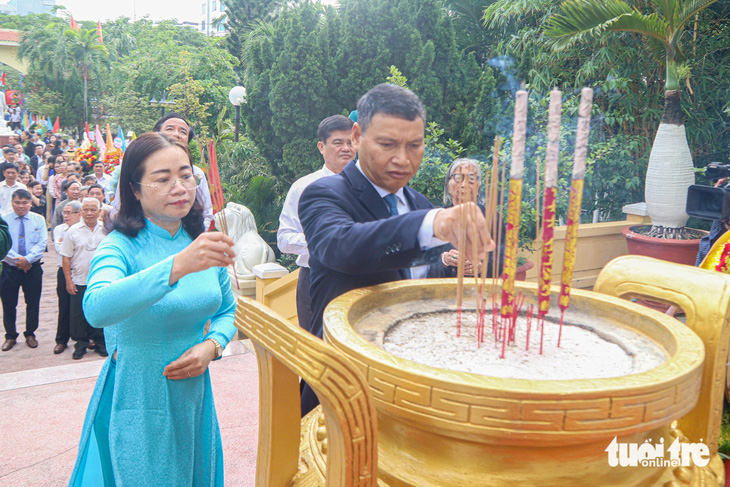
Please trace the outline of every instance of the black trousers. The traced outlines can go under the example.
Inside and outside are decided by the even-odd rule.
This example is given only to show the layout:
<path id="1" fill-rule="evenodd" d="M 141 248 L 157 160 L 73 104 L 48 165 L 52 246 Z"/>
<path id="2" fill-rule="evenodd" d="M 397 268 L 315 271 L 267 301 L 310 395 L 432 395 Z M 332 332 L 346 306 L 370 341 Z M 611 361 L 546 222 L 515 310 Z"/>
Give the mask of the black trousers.
<path id="1" fill-rule="evenodd" d="M 77 293 L 74 295 L 69 295 L 70 299 L 70 326 L 71 338 L 76 342 L 75 346 L 75 350 L 86 349 L 90 340 L 94 340 L 98 350 L 105 349 L 105 344 L 103 330 L 91 327 L 88 323 L 84 315 L 82 305 L 83 298 L 87 287 L 76 285 Z"/>
<path id="2" fill-rule="evenodd" d="M 310 268 L 300 266 L 296 292 L 296 301 L 298 321 L 300 327 L 307 331 L 310 329 L 312 318 L 311 297 L 310 284 L 311 286 L 310 272 Z"/>
<path id="3" fill-rule="evenodd" d="M 19 335 L 16 330 L 17 306 L 20 287 L 23 291 L 26 305 L 26 327 L 24 337 L 33 336 L 38 327 L 39 321 L 39 306 L 42 288 L 42 279 L 43 271 L 40 262 L 36 262 L 27 273 L 16 267 L 3 263 L 2 278 L 2 284 L 0 288 L 0 297 L 3 309 L 3 321 L 6 334 L 4 338 L 15 340 Z"/>
<path id="4" fill-rule="evenodd" d="M 55 340 L 57 344 L 62 344 L 67 345 L 70 337 L 70 295 L 66 288 L 66 284 L 65 275 L 62 267 L 58 267 L 57 278 L 57 288 L 56 290 L 58 298 L 58 311 L 57 332 Z"/>

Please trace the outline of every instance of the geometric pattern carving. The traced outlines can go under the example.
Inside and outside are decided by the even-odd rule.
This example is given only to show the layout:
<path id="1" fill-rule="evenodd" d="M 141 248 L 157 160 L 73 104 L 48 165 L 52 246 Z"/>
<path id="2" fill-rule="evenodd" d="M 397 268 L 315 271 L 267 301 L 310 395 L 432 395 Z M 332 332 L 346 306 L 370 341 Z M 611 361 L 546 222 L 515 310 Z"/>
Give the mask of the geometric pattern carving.
<path id="1" fill-rule="evenodd" d="M 244 297 L 239 297 L 235 325 L 253 341 L 261 355 L 268 354 L 287 368 L 289 372 L 302 377 L 312 388 L 319 398 L 325 418 L 329 449 L 327 456 L 327 470 L 324 474 L 327 485 L 348 486 L 375 486 L 377 482 L 377 424 L 375 408 L 364 377 L 354 364 L 328 344 L 287 321 L 262 304 Z M 265 428 L 260 429 L 260 445 L 265 444 L 261 438 L 276 433 L 277 422 L 275 418 L 267 417 L 276 406 L 285 409 L 287 415 L 294 409 L 298 419 L 299 411 L 298 403 L 272 404 L 278 400 L 270 392 L 277 384 L 276 369 L 266 360 L 259 360 L 260 395 L 262 402 L 260 406 L 261 423 Z M 275 465 L 263 465 L 260 461 L 257 470 L 257 484 L 263 485 L 276 469 Z M 270 444 L 270 448 L 288 448 L 290 445 Z M 266 456 L 268 452 L 259 451 L 259 457 Z M 299 393 L 297 388 L 287 398 Z M 260 472 L 265 467 L 269 472 Z"/>
<path id="2" fill-rule="evenodd" d="M 521 435 L 533 433 L 542 438 L 552 435 L 564 437 L 575 431 L 584 439 L 586 432 L 594 432 L 606 436 L 620 435 L 638 428 L 647 430 L 681 417 L 691 410 L 699 393 L 700 381 L 700 372 L 699 368 L 683 382 L 652 393 L 629 394 L 597 399 L 574 399 L 568 398 L 535 400 L 511 398 L 508 391 L 493 390 L 494 395 L 465 393 L 417 382 L 414 378 L 397 377 L 379 368 L 367 367 L 369 383 L 374 400 L 393 414 L 414 414 L 454 426 L 461 425 L 480 430 L 492 430 L 500 436 L 507 436 L 512 433 Z"/>

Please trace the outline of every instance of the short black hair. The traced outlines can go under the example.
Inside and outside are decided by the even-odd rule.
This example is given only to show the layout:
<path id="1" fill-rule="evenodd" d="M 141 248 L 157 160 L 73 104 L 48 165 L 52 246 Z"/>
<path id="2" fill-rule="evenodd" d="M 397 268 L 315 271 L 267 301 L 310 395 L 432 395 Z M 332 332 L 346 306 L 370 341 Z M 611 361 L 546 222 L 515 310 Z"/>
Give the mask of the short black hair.
<path id="1" fill-rule="evenodd" d="M 82 181 L 85 183 L 88 181 L 92 182 L 90 183 L 92 184 L 96 184 L 97 179 L 96 178 L 93 174 L 91 174 L 83 177 Z"/>
<path id="2" fill-rule="evenodd" d="M 62 185 L 62 189 L 65 193 L 69 187 L 74 184 L 78 184 L 80 188 L 81 187 L 81 183 L 78 181 L 73 181 L 65 180 L 63 184 Z"/>
<path id="3" fill-rule="evenodd" d="M 326 142 L 334 131 L 351 131 L 354 122 L 348 118 L 341 115 L 333 115 L 322 120 L 319 125 L 317 134 L 318 136 L 318 140 L 326 144 Z"/>
<path id="4" fill-rule="evenodd" d="M 419 97 L 410 90 L 393 84 L 381 83 L 370 90 L 360 98 L 357 104 L 358 118 L 358 123 L 361 128 L 363 133 L 367 130 L 373 116 L 380 113 L 404 119 L 412 122 L 418 118 L 422 119 L 425 126 L 426 120 L 426 111 Z"/>
<path id="5" fill-rule="evenodd" d="M 20 188 L 20 189 L 15 190 L 12 194 L 11 199 L 11 201 L 16 198 L 31 200 L 32 199 L 31 194 L 28 190 Z"/>
<path id="6" fill-rule="evenodd" d="M 105 191 L 102 185 L 96 183 L 88 186 L 89 192 L 93 189 L 96 188 L 101 189 L 102 193 L 105 194 Z"/>
<path id="7" fill-rule="evenodd" d="M 194 132 L 193 128 L 184 116 L 178 113 L 174 112 L 170 112 L 158 120 L 153 128 L 153 132 L 161 133 L 162 126 L 166 121 L 175 118 L 183 120 L 189 127 L 188 136 L 188 144 L 191 142 L 194 136 Z"/>
<path id="8" fill-rule="evenodd" d="M 3 168 L 3 172 L 4 172 L 9 169 L 14 169 L 17 171 L 19 171 L 19 167 L 17 164 L 13 163 L 6 163 L 5 167 Z"/>
<path id="9" fill-rule="evenodd" d="M 34 179 L 35 180 L 31 180 L 28 184 L 27 187 L 30 189 L 38 185 L 39 185 L 43 184 L 39 181 Z"/>

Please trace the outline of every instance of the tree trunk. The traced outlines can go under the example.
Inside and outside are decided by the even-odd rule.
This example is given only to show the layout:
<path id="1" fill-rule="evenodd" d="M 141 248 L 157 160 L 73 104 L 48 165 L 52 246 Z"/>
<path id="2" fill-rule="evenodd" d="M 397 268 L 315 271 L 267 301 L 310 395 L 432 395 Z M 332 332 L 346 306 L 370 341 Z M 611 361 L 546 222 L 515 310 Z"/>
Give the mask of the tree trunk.
<path id="1" fill-rule="evenodd" d="M 688 146 L 680 103 L 680 91 L 668 89 L 665 93 L 665 109 L 652 148 L 645 183 L 645 198 L 649 215 L 656 233 L 660 233 L 664 230 L 658 227 L 677 229 L 684 226 L 688 218 L 685 210 L 687 193 L 687 188 L 695 182 L 692 159 Z"/>
<path id="2" fill-rule="evenodd" d="M 88 80 L 86 67 L 83 71 L 84 85 L 84 123 L 86 124 L 88 121 L 88 99 L 87 95 L 88 89 L 87 90 Z"/>

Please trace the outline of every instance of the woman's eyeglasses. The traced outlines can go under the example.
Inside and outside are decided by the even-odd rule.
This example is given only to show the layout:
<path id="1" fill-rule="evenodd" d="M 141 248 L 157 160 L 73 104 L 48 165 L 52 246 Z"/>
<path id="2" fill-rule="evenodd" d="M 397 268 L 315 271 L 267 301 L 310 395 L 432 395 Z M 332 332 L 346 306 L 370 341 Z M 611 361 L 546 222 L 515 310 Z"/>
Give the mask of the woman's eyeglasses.
<path id="1" fill-rule="evenodd" d="M 168 179 L 149 184 L 138 182 L 139 185 L 149 187 L 164 195 L 170 194 L 174 189 L 176 184 L 178 183 L 185 189 L 189 191 L 197 189 L 203 179 L 195 175 L 191 174 L 180 178 Z"/>

